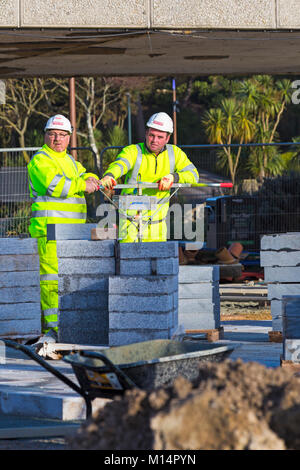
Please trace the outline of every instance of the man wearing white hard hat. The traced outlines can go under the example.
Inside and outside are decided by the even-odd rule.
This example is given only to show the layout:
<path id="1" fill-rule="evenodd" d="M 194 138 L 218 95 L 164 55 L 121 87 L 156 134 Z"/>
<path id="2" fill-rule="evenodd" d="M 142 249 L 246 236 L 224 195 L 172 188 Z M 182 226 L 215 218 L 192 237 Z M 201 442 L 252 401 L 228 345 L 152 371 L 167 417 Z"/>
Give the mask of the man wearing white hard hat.
<path id="1" fill-rule="evenodd" d="M 57 337 L 58 326 L 57 322 L 58 310 L 58 265 L 55 241 L 47 241 L 47 224 L 73 223 L 86 223 L 87 208 L 84 193 L 92 193 L 98 189 L 99 181 L 98 176 L 92 173 L 87 173 L 85 168 L 68 153 L 67 149 L 72 131 L 72 127 L 69 119 L 62 115 L 55 115 L 48 120 L 45 126 L 44 145 L 32 158 L 28 166 L 29 185 L 32 202 L 32 215 L 29 229 L 31 236 L 37 238 L 40 262 L 40 272 L 42 327 L 43 336 L 39 341 L 40 346 L 45 341 L 55 341 Z"/>
<path id="2" fill-rule="evenodd" d="M 160 201 L 167 197 L 173 183 L 197 183 L 199 178 L 198 171 L 185 154 L 179 147 L 169 144 L 170 137 L 173 132 L 173 122 L 169 115 L 164 112 L 160 112 L 151 116 L 146 125 L 145 142 L 123 148 L 114 162 L 110 164 L 101 181 L 102 186 L 108 190 L 113 189 L 116 184 L 116 180 L 126 174 L 125 182 L 129 184 L 135 184 L 139 181 L 146 182 L 159 182 L 159 189 L 143 189 L 143 194 L 154 196 Z M 165 241 L 167 237 L 167 231 L 166 218 L 169 206 L 168 201 L 159 205 L 159 210 L 143 212 L 143 221 L 148 222 L 143 232 L 143 242 Z M 137 226 L 120 213 L 119 236 L 122 242 L 137 242 Z M 125 189 L 121 194 L 132 194 L 135 189 Z M 128 215 L 134 221 L 134 211 L 128 211 Z"/>

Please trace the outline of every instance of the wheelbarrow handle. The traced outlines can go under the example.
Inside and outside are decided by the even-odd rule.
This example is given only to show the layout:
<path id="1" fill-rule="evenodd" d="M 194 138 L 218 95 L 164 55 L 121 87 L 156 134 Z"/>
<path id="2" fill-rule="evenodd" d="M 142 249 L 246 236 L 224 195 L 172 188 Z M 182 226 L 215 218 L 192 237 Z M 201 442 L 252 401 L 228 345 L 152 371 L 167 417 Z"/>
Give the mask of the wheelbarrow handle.
<path id="1" fill-rule="evenodd" d="M 84 357 L 90 358 L 99 359 L 115 373 L 120 380 L 126 384 L 127 388 L 131 389 L 134 388 L 139 388 L 125 373 L 108 358 L 103 354 L 99 352 L 85 351 L 84 350 L 79 352 L 80 355 Z"/>
<path id="2" fill-rule="evenodd" d="M 70 387 L 81 396 L 86 400 L 86 395 L 82 389 L 75 383 L 55 368 L 53 367 L 46 361 L 40 356 L 31 350 L 28 346 L 17 343 L 11 340 L 4 339 L 3 341 L 6 346 L 20 351 L 24 353 L 40 365 L 45 369 L 63 382 Z"/>

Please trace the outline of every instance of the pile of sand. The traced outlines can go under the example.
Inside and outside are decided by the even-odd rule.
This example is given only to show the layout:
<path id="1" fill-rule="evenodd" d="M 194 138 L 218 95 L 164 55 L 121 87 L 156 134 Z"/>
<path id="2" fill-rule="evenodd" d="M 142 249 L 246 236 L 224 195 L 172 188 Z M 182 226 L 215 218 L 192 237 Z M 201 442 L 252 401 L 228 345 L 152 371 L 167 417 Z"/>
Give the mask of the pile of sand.
<path id="1" fill-rule="evenodd" d="M 199 369 L 199 377 L 194 384 L 180 377 L 175 380 L 172 387 L 162 388 L 149 392 L 138 390 L 129 391 L 121 398 L 116 399 L 109 403 L 92 418 L 83 425 L 78 432 L 68 443 L 69 449 L 136 450 L 196 450 L 200 449 L 213 450 L 269 450 L 300 449 L 300 378 L 291 372 L 280 368 L 272 369 L 256 363 L 245 363 L 240 360 L 227 360 L 222 363 L 203 363 Z"/>

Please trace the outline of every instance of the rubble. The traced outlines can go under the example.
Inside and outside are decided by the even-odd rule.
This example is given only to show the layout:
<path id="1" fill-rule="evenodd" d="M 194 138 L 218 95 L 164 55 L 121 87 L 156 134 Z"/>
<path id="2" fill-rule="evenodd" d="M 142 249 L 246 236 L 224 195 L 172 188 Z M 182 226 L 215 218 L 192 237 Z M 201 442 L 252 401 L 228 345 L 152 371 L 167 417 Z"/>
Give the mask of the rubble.
<path id="1" fill-rule="evenodd" d="M 68 441 L 68 448 L 82 450 L 96 449 L 107 450 L 240 450 L 300 450 L 300 396 L 299 392 L 300 378 L 290 371 L 279 368 L 269 368 L 254 362 L 248 362 L 227 360 L 222 363 L 210 363 L 200 364 L 198 380 L 194 384 L 178 376 L 172 387 L 158 389 L 148 393 L 142 390 L 128 390 L 124 396 L 108 404 L 97 414 L 81 426 L 77 434 Z"/>

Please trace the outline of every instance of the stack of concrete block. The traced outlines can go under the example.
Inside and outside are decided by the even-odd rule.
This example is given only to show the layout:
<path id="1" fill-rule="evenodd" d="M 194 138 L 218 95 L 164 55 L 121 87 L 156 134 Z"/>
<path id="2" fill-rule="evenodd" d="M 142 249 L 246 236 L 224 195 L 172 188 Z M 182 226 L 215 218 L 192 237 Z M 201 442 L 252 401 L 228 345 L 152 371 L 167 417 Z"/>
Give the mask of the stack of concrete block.
<path id="1" fill-rule="evenodd" d="M 264 279 L 268 286 L 268 298 L 271 302 L 272 330 L 282 332 L 282 300 L 283 296 L 294 295 L 300 295 L 300 233 L 295 232 L 291 233 L 268 235 L 264 235 L 261 240 L 261 247 L 260 258 L 261 266 L 264 267 Z"/>
<path id="2" fill-rule="evenodd" d="M 72 343 L 90 345 L 108 345 L 108 279 L 110 275 L 115 274 L 115 259 L 114 252 L 115 245 L 113 240 L 91 241 L 91 229 L 96 227 L 96 224 L 60 224 L 48 226 L 48 239 L 57 241 L 57 248 L 59 279 L 58 283 L 59 303 L 59 343 Z"/>
<path id="3" fill-rule="evenodd" d="M 183 325 L 185 330 L 205 330 L 218 329 L 220 326 L 220 305 L 219 284 L 220 268 L 216 265 L 183 265 L 179 267 L 179 280 L 178 295 L 179 299 L 178 322 Z"/>
<path id="4" fill-rule="evenodd" d="M 39 262 L 37 240 L 29 238 L 24 239 L 14 238 L 0 238 L 0 338 L 20 339 L 29 339 L 37 336 L 41 334 L 41 324 Z"/>
<path id="5" fill-rule="evenodd" d="M 178 255 L 178 242 L 158 242 L 156 243 L 121 243 L 117 245 L 118 249 L 116 261 L 118 275 L 109 278 L 109 346 L 115 346 L 156 339 L 170 339 L 178 327 L 178 270 L 179 266 Z"/>
<path id="6" fill-rule="evenodd" d="M 282 318 L 283 340 L 283 359 L 298 364 L 300 363 L 300 296 L 282 296 Z"/>

